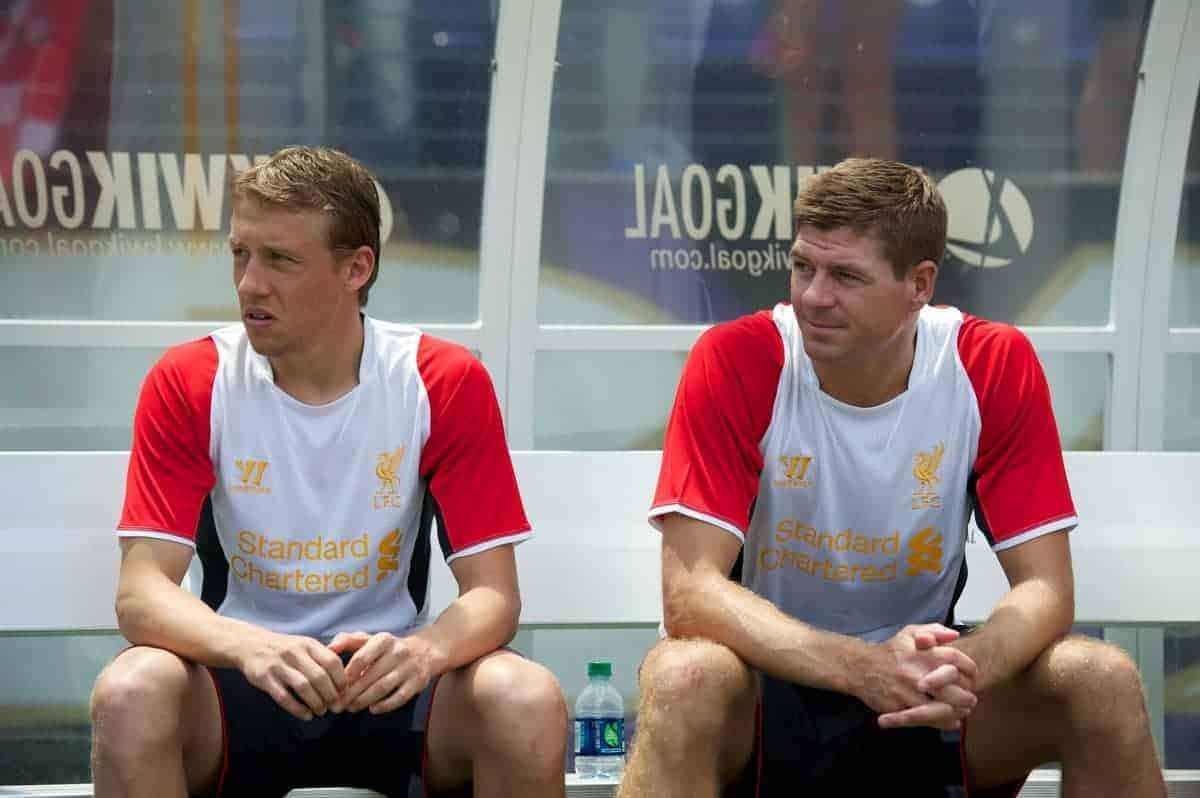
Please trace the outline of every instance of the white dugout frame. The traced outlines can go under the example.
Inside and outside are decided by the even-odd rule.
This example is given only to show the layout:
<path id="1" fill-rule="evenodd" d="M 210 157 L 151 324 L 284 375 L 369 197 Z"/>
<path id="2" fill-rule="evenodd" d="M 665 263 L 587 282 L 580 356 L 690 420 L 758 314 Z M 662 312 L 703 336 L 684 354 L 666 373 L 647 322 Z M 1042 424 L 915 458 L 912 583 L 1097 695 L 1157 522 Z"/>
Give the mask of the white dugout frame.
<path id="1" fill-rule="evenodd" d="M 426 330 L 479 351 L 495 382 L 513 449 L 532 449 L 534 444 L 536 358 L 539 352 L 688 351 L 705 325 L 612 325 L 540 324 L 537 317 L 543 202 L 561 0 L 503 0 L 499 9 L 488 125 L 479 274 L 479 312 L 475 323 L 423 325 Z M 1190 0 L 1155 0 L 1143 49 L 1126 152 L 1116 227 L 1109 322 L 1100 326 L 1025 327 L 1039 353 L 1095 352 L 1112 358 L 1105 412 L 1104 446 L 1105 450 L 1159 450 L 1163 445 L 1167 353 L 1200 354 L 1200 328 L 1170 328 L 1164 310 L 1170 292 L 1189 140 L 1200 82 L 1200 6 Z M 0 320 L 0 347 L 164 348 L 204 334 L 221 324 L 196 322 L 64 321 Z M 1163 721 L 1163 630 L 1127 627 L 1106 632 L 1134 652 L 1146 676 L 1156 736 L 1161 745 Z"/>

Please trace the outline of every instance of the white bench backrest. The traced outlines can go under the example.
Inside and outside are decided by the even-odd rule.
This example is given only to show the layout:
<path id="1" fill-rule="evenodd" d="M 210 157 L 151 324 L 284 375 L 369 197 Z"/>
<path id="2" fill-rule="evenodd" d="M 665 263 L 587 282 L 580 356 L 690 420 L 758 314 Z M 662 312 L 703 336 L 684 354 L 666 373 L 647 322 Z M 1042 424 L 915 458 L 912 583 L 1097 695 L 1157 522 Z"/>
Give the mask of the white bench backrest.
<path id="1" fill-rule="evenodd" d="M 657 472 L 658 452 L 513 452 L 514 463 L 535 536 L 517 549 L 526 624 L 656 623 L 661 616 L 658 536 L 644 520 Z M 1200 518 L 1200 453 L 1067 453 L 1067 466 L 1082 525 L 1072 536 L 1078 620 L 1092 622 L 1193 622 L 1200 614 L 1200 540 L 1195 519 Z M 114 629 L 113 598 L 118 562 L 114 531 L 123 495 L 126 453 L 0 453 L 0 630 Z M 982 620 L 1007 586 L 1002 571 L 978 532 L 968 547 L 969 583 L 957 613 L 962 620 Z M 452 600 L 456 589 L 447 567 L 435 555 L 431 599 L 434 612 Z"/>

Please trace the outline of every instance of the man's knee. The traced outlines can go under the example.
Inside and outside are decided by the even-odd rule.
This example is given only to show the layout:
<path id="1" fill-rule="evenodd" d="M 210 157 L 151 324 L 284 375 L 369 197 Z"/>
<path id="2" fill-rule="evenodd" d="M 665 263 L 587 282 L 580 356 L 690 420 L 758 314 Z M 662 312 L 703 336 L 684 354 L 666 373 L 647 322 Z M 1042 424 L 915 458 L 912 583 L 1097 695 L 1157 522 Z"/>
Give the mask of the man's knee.
<path id="1" fill-rule="evenodd" d="M 740 706 L 750 708 L 756 694 L 755 677 L 743 661 L 727 646 L 704 640 L 664 640 L 657 644 L 645 658 L 639 674 L 643 702 L 652 707 L 671 707 L 673 712 L 690 713 L 694 710 L 719 709 L 724 717 Z"/>
<path id="2" fill-rule="evenodd" d="M 495 730 L 486 742 L 491 748 L 516 746 L 522 750 L 509 752 L 527 761 L 531 759 L 561 763 L 565 751 L 567 723 L 567 710 L 562 690 L 553 674 L 544 667 L 511 652 L 499 652 L 485 658 L 472 667 L 468 695 L 471 711 L 483 720 L 485 729 Z"/>
<path id="3" fill-rule="evenodd" d="M 1060 642 L 1048 653 L 1047 670 L 1049 688 L 1053 698 L 1059 702 L 1072 728 L 1077 732 L 1090 733 L 1120 734 L 1131 738 L 1141 736 L 1146 726 L 1145 700 L 1141 678 L 1136 664 L 1126 652 L 1114 645 L 1088 638 L 1073 637 Z"/>
<path id="4" fill-rule="evenodd" d="M 93 735 L 97 745 L 124 750 L 142 746 L 167 744 L 178 738 L 181 710 L 189 685 L 189 666 L 177 656 L 159 649 L 139 647 L 122 653 L 101 672 L 93 688 L 90 705 Z"/>

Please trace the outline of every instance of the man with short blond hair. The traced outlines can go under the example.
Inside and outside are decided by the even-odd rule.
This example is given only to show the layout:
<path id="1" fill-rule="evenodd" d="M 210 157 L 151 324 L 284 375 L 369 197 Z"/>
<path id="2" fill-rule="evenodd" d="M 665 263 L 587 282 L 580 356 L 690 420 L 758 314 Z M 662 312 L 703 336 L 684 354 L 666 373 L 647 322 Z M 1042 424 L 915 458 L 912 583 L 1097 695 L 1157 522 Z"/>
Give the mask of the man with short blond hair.
<path id="1" fill-rule="evenodd" d="M 361 786 L 391 795 L 564 796 L 565 703 L 550 672 L 504 648 L 516 631 L 521 608 L 513 546 L 530 537 L 492 385 L 484 367 L 464 348 L 361 313 L 379 266 L 381 212 L 374 179 L 360 163 L 335 150 L 294 146 L 234 178 L 230 247 L 242 322 L 169 350 L 147 375 L 137 407 L 124 508 L 118 529 L 122 556 L 116 607 L 121 631 L 132 644 L 101 673 L 92 696 L 94 781 L 96 796 L 283 795 L 294 787 Z M 430 561 L 436 519 L 437 543 L 458 584 L 458 597 L 432 621 L 428 616 Z M 195 553 L 205 565 L 200 598 L 179 587 Z"/>

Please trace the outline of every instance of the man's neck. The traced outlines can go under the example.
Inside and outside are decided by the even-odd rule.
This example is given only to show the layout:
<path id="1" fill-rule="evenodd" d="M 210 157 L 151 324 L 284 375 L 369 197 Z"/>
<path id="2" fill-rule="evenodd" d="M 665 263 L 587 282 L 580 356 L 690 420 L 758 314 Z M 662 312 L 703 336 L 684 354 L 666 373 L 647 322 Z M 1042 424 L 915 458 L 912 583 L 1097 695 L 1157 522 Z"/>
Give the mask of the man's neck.
<path id="1" fill-rule="evenodd" d="M 874 353 L 868 358 L 858 358 L 852 363 L 813 362 L 813 367 L 823 392 L 844 403 L 858 407 L 874 407 L 884 404 L 906 391 L 915 358 L 916 339 L 915 323 L 910 333 L 898 335 L 894 345 Z"/>
<path id="2" fill-rule="evenodd" d="M 364 345 L 364 321 L 357 313 L 333 330 L 328 331 L 314 347 L 270 360 L 276 386 L 299 401 L 311 405 L 321 405 L 334 401 L 349 392 L 358 384 L 361 359 Z"/>

